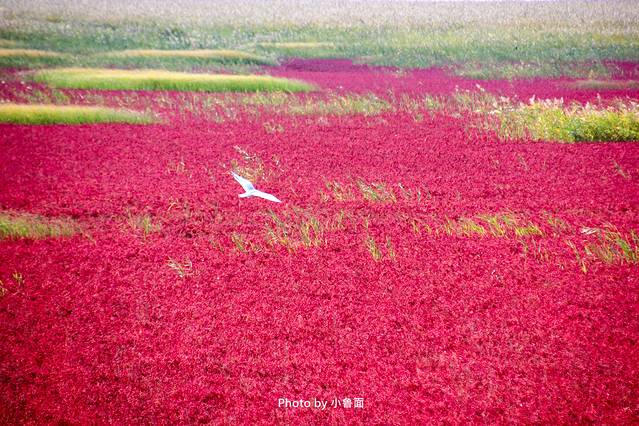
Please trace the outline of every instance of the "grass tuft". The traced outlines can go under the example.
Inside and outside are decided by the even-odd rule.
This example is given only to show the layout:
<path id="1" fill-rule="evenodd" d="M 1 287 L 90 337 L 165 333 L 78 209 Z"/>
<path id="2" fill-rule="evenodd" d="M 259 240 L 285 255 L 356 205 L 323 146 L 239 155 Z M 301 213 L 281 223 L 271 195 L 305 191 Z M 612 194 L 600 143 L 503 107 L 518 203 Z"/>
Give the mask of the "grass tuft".
<path id="1" fill-rule="evenodd" d="M 372 236 L 368 235 L 365 240 L 365 244 L 369 252 L 374 260 L 377 261 L 381 260 L 383 255 L 377 244 L 375 240 Z"/>
<path id="2" fill-rule="evenodd" d="M 79 232 L 79 226 L 71 221 L 66 219 L 50 219 L 35 215 L 19 213 L 0 213 L 0 239 L 37 239 L 66 237 L 71 236 Z"/>
<path id="3" fill-rule="evenodd" d="M 374 183 L 368 184 L 363 180 L 358 178 L 357 185 L 361 192 L 364 199 L 374 202 L 396 202 L 397 200 L 396 196 L 393 190 L 387 186 L 383 183 Z"/>
<path id="4" fill-rule="evenodd" d="M 469 237 L 475 235 L 484 236 L 486 233 L 486 229 L 480 224 L 479 224 L 470 218 L 463 217 L 458 220 L 458 228 L 461 235 Z"/>
<path id="5" fill-rule="evenodd" d="M 339 201 L 351 201 L 355 198 L 349 186 L 342 184 L 337 181 L 325 181 L 325 186 L 328 192 L 333 196 L 334 200 Z"/>
<path id="6" fill-rule="evenodd" d="M 539 236 L 544 235 L 540 228 L 536 225 L 532 223 L 528 223 L 527 225 L 523 226 L 516 226 L 514 229 L 515 235 L 518 237 L 535 236 Z"/>
<path id="7" fill-rule="evenodd" d="M 174 259 L 170 258 L 167 261 L 167 266 L 176 272 L 177 275 L 181 278 L 185 278 L 193 275 L 193 266 L 191 260 L 187 258 L 182 261 L 178 261 Z"/>
<path id="8" fill-rule="evenodd" d="M 255 184 L 260 180 L 267 180 L 269 173 L 265 163 L 257 154 L 250 153 L 245 149 L 239 146 L 234 146 L 235 151 L 242 157 L 240 161 L 233 159 L 231 162 L 231 169 L 239 175 L 247 179 Z"/>
<path id="9" fill-rule="evenodd" d="M 622 177 L 627 180 L 631 180 L 631 176 L 630 173 L 622 168 L 622 166 L 615 161 L 613 159 L 613 165 L 616 173 Z"/>
<path id="10" fill-rule="evenodd" d="M 370 116 L 375 115 L 392 110 L 392 105 L 388 102 L 371 93 L 363 95 L 354 94 L 340 95 L 332 94 L 326 99 L 307 99 L 306 102 L 294 102 L 288 105 L 288 112 L 294 115 L 348 115 L 361 114 L 365 116 Z"/>
<path id="11" fill-rule="evenodd" d="M 325 97 L 308 97 L 302 98 L 282 93 L 260 93 L 248 95 L 240 99 L 240 104 L 244 106 L 252 106 L 268 108 L 274 111 L 288 114 L 305 116 L 310 115 L 334 115 L 339 116 L 360 114 L 366 116 L 371 116 L 394 110 L 393 104 L 372 93 L 362 94 L 339 94 L 331 92 Z"/>
<path id="12" fill-rule="evenodd" d="M 7 103 L 5 104 L 0 104 L 0 123 L 7 123 L 25 125 L 68 124 L 122 123 L 137 124 L 149 124 L 155 120 L 150 115 L 132 111 L 107 108 L 103 107 L 73 106 L 46 105 L 44 104 L 19 104 Z"/>
<path id="13" fill-rule="evenodd" d="M 247 240 L 245 236 L 234 231 L 231 235 L 231 240 L 234 245 L 237 252 L 241 253 L 246 254 L 250 252 L 255 253 L 262 251 L 262 246 Z"/>
<path id="14" fill-rule="evenodd" d="M 148 70 L 129 70 L 82 68 L 62 68 L 64 69 L 42 70 L 37 72 L 32 76 L 36 82 L 45 83 L 53 87 L 62 88 L 120 90 L 164 90 L 218 92 L 246 92 L 269 91 L 304 92 L 315 90 L 313 85 L 300 81 L 263 75 L 238 75 L 189 73 L 147 69 Z"/>
<path id="15" fill-rule="evenodd" d="M 502 129 L 506 130 L 506 134 L 517 137 L 528 136 L 538 140 L 551 140 L 567 142 L 596 141 L 639 141 L 639 105 L 634 103 L 613 108 L 601 109 L 589 104 L 585 105 L 576 104 L 566 107 L 561 100 L 547 100 L 545 101 L 533 101 L 529 105 L 521 106 L 515 110 L 507 112 L 501 117 Z"/>
<path id="16" fill-rule="evenodd" d="M 154 224 L 150 215 L 147 214 L 143 215 L 132 215 L 129 213 L 127 220 L 128 225 L 133 231 L 137 233 L 141 233 L 145 237 L 152 233 L 158 232 L 161 230 L 161 226 L 158 224 Z"/>
<path id="17" fill-rule="evenodd" d="M 270 246 L 281 245 L 291 252 L 295 251 L 299 248 L 319 247 L 326 244 L 325 235 L 326 225 L 322 224 L 318 218 L 300 210 L 295 209 L 292 213 L 285 212 L 282 218 L 270 209 L 267 214 L 272 223 L 266 226 L 267 242 Z M 337 227 L 343 219 L 338 216 L 337 221 Z"/>
<path id="18" fill-rule="evenodd" d="M 605 229 L 597 233 L 598 239 L 596 242 L 586 244 L 584 248 L 586 254 L 597 259 L 602 261 L 607 264 L 622 263 L 635 264 L 639 263 L 639 238 L 635 232 L 631 231 L 630 235 L 626 236 L 614 229 Z"/>

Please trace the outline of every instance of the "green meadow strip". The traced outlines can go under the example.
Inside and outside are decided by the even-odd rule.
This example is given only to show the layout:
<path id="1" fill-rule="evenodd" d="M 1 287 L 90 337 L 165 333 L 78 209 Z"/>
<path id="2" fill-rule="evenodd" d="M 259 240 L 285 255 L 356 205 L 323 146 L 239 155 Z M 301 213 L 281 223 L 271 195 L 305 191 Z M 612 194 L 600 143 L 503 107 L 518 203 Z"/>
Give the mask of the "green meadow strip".
<path id="1" fill-rule="evenodd" d="M 237 50 L 219 49 L 172 50 L 148 49 L 133 49 L 129 50 L 114 51 L 97 54 L 98 58 L 122 61 L 140 62 L 147 61 L 176 61 L 191 62 L 196 64 L 201 63 L 233 63 L 256 64 L 272 64 L 276 63 L 268 58 L 251 53 Z"/>
<path id="2" fill-rule="evenodd" d="M 64 54 L 57 52 L 41 50 L 31 49 L 22 49 L 0 48 L 0 58 L 13 57 L 47 58 L 53 57 L 58 58 L 65 56 Z"/>
<path id="3" fill-rule="evenodd" d="M 474 79 L 519 79 L 545 77 L 548 78 L 570 77 L 579 78 L 585 77 L 590 78 L 608 78 L 610 77 L 614 67 L 597 62 L 586 63 L 580 62 L 564 62 L 547 60 L 547 61 L 507 62 L 492 62 L 488 61 L 478 62 L 469 62 L 461 64 L 453 68 L 455 74 L 464 77 Z"/>
<path id="4" fill-rule="evenodd" d="M 52 219 L 30 214 L 18 213 L 0 212 L 0 240 L 5 239 L 34 239 L 53 238 L 69 236 L 79 232 L 79 226 L 71 221 L 62 219 Z"/>
<path id="5" fill-rule="evenodd" d="M 78 106 L 65 106 L 42 104 L 19 104 L 7 103 L 5 104 L 0 104 L 0 123 L 7 123 L 25 125 L 66 124 L 122 123 L 137 124 L 146 124 L 151 123 L 155 120 L 151 116 L 133 111 L 114 109 L 102 107 Z"/>
<path id="6" fill-rule="evenodd" d="M 635 80 L 606 80 L 588 79 L 586 80 L 579 80 L 568 84 L 569 87 L 577 89 L 592 90 L 634 90 L 639 89 L 639 81 Z"/>
<path id="7" fill-rule="evenodd" d="M 127 70 L 76 68 L 44 70 L 35 73 L 32 78 L 37 82 L 58 88 L 89 89 L 120 90 L 164 90 L 187 91 L 220 92 L 250 92 L 267 91 L 306 92 L 314 90 L 314 86 L 301 81 L 262 75 L 242 75 L 206 74 L 175 72 L 160 70 Z"/>
<path id="8" fill-rule="evenodd" d="M 331 42 L 269 42 L 257 43 L 257 48 L 258 48 L 266 52 L 271 52 L 283 57 L 325 58 L 340 56 L 335 44 Z"/>
<path id="9" fill-rule="evenodd" d="M 15 48 L 2 48 L 2 44 L 0 44 L 0 67 L 31 67 L 45 65 L 61 65 L 70 59 L 70 56 L 66 54 L 58 52 L 43 50 Z"/>

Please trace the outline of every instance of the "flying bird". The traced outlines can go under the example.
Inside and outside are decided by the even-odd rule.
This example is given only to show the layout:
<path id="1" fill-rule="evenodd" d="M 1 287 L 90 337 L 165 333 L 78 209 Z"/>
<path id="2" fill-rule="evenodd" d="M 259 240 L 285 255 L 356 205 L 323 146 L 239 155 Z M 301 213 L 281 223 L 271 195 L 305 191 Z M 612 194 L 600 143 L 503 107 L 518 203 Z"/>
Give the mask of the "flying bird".
<path id="1" fill-rule="evenodd" d="M 255 189 L 254 185 L 248 180 L 240 176 L 233 172 L 231 172 L 234 178 L 242 187 L 245 191 L 245 193 L 237 195 L 241 198 L 244 198 L 254 196 L 260 197 L 270 201 L 277 202 L 281 202 L 279 199 L 272 195 Z"/>

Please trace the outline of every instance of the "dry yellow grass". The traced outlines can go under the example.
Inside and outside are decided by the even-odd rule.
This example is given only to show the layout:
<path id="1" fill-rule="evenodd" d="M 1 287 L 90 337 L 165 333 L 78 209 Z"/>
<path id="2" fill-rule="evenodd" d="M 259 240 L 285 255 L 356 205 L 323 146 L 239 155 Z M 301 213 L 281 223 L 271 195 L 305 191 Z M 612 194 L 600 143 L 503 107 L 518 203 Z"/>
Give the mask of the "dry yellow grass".
<path id="1" fill-rule="evenodd" d="M 50 57 L 60 58 L 65 56 L 64 54 L 57 52 L 40 50 L 30 49 L 0 49 L 0 58 L 3 57 L 7 58 L 10 57 L 18 57 L 41 58 L 52 58 Z"/>
<path id="2" fill-rule="evenodd" d="M 153 118 L 148 115 L 132 111 L 90 106 L 74 106 L 68 105 L 64 106 L 45 104 L 30 104 L 0 103 L 0 123 L 25 124 L 75 124 L 98 123 L 123 123 L 144 124 L 152 122 Z"/>
<path id="3" fill-rule="evenodd" d="M 12 47 L 16 45 L 16 42 L 12 40 L 2 39 L 0 39 L 0 47 Z"/>
<path id="4" fill-rule="evenodd" d="M 49 70 L 43 70 L 34 74 L 35 81 L 48 84 L 53 87 L 85 89 L 126 90 L 167 90 L 190 91 L 222 92 L 235 91 L 245 92 L 266 91 L 284 91 L 293 92 L 314 90 L 314 86 L 302 81 L 261 75 L 235 75 L 174 72 L 154 69 L 134 70 L 104 69 L 76 68 L 61 68 Z"/>

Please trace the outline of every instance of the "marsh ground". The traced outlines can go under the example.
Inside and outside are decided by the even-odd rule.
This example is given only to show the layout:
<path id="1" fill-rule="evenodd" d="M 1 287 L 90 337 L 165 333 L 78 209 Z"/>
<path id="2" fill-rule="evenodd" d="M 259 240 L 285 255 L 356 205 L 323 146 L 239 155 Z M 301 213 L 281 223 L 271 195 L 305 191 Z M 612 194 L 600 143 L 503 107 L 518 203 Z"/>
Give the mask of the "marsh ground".
<path id="1" fill-rule="evenodd" d="M 362 18 L 335 22 L 335 8 L 319 16 L 304 2 L 297 11 L 266 22 L 264 8 L 247 1 L 237 10 L 244 22 L 234 22 L 232 8 L 222 2 L 217 15 L 177 14 L 167 26 L 161 6 L 143 19 L 123 3 L 105 20 L 98 4 L 92 12 L 32 2 L 2 10 L 4 44 L 65 52 L 64 65 L 114 66 L 86 55 L 100 51 L 144 48 L 235 49 L 250 41 L 251 51 L 270 58 L 267 64 L 187 63 L 154 59 L 153 65 L 172 69 L 246 71 L 306 81 L 318 87 L 311 93 L 218 93 L 54 88 L 32 80 L 35 69 L 59 65 L 22 58 L 3 70 L 0 96 L 7 102 L 51 105 L 89 105 L 139 111 L 155 119 L 147 124 L 0 125 L 0 423 L 213 423 L 217 424 L 328 423 L 632 423 L 637 421 L 639 246 L 639 149 L 637 138 L 636 36 L 628 21 L 637 12 L 630 2 L 615 2 L 627 12 L 589 2 L 543 5 L 516 3 L 510 11 L 491 3 L 484 9 L 454 7 L 446 14 L 434 4 L 415 4 L 413 12 L 401 15 L 405 29 L 383 24 L 396 6 L 341 11 Z M 230 175 L 231 169 L 253 180 L 259 188 L 275 194 L 283 203 L 237 198 L 241 189 Z M 279 398 L 329 401 L 326 410 L 280 408 Z M 500 17 L 542 32 L 495 31 L 487 17 Z M 300 42 L 322 42 L 310 56 L 344 56 L 351 59 L 284 58 L 310 48 Z M 364 408 L 344 407 L 344 399 L 363 398 Z M 541 42 L 544 54 L 514 48 Z M 493 63 L 510 63 L 495 76 Z M 550 58 L 572 51 L 569 61 Z M 438 67 L 397 68 L 406 64 Z M 545 75 L 529 79 L 531 69 Z"/>

